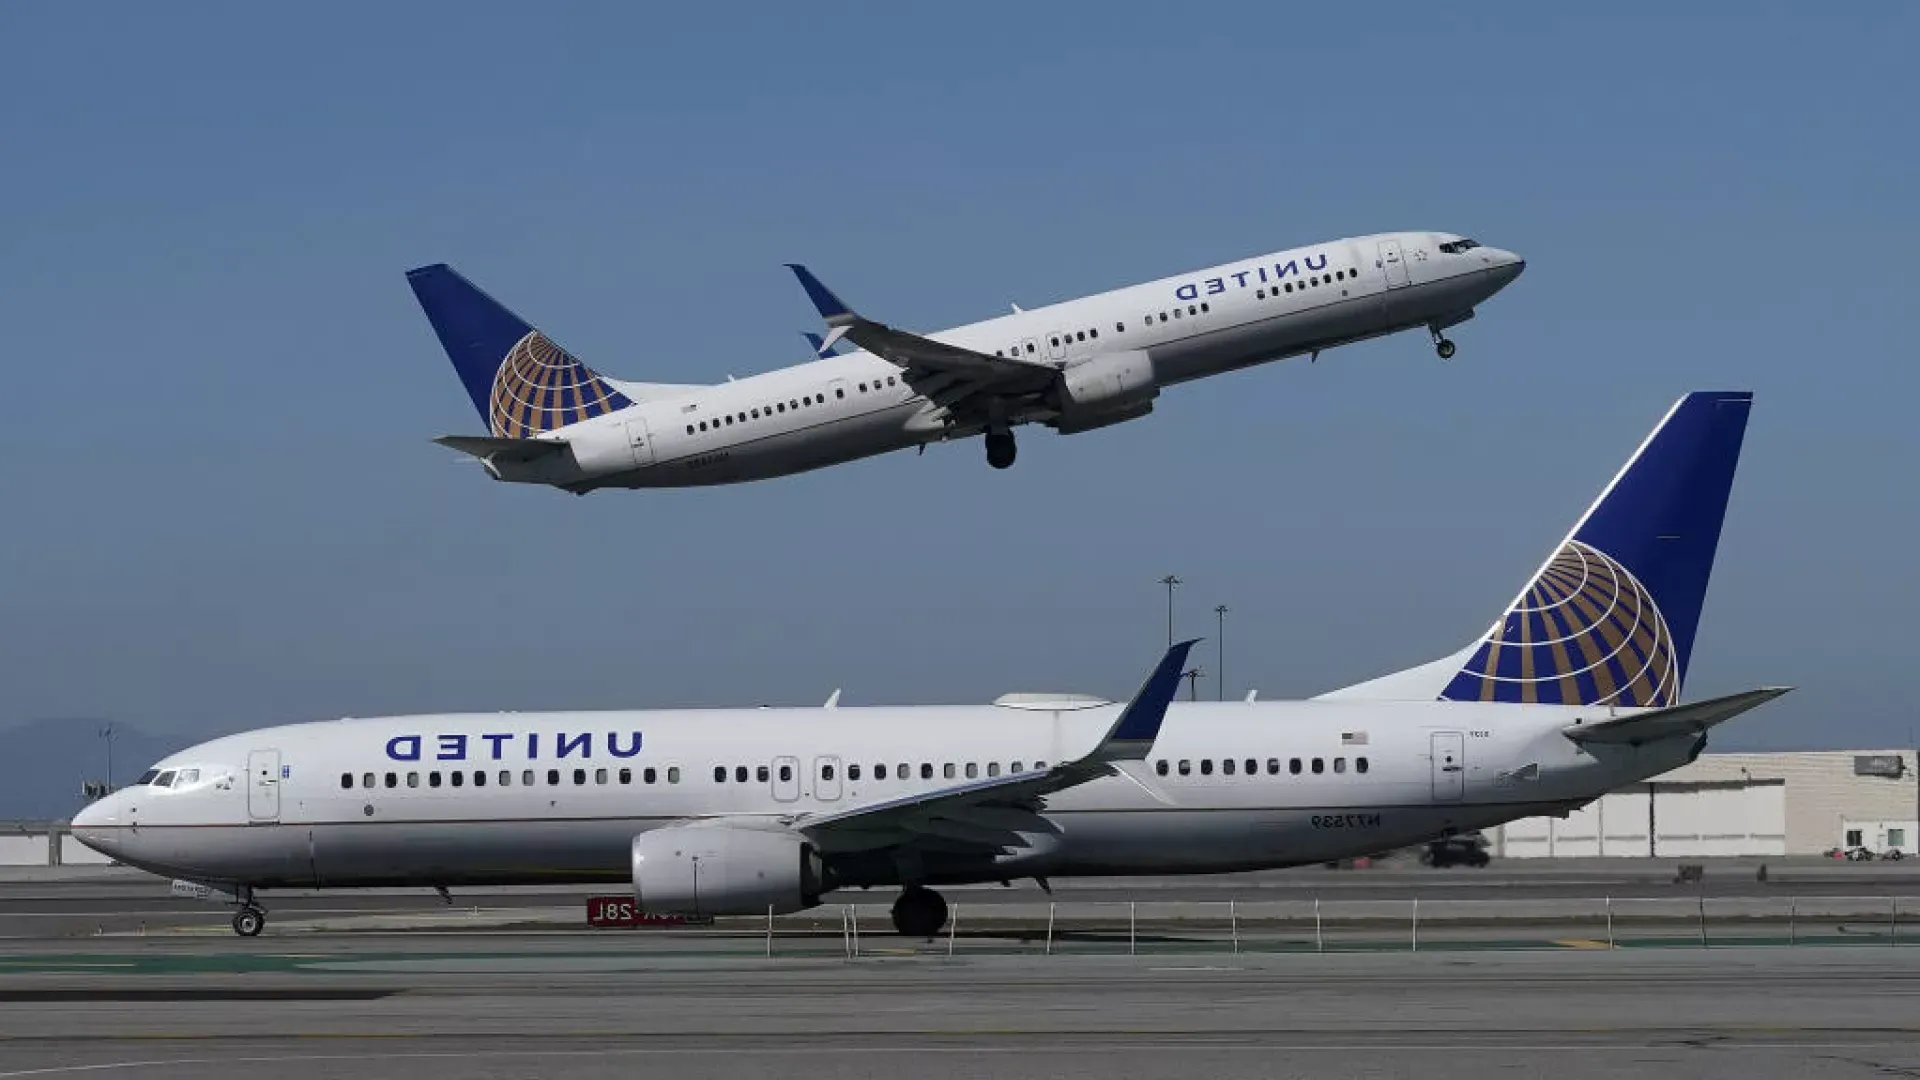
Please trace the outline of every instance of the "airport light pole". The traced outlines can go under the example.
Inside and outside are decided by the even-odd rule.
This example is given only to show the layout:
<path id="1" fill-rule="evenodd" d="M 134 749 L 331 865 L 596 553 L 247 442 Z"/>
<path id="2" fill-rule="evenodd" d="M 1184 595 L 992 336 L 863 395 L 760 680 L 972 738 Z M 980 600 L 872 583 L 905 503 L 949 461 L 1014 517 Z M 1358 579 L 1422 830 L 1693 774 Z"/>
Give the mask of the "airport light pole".
<path id="1" fill-rule="evenodd" d="M 106 790 L 110 795 L 114 789 L 112 753 L 112 742 L 114 735 L 113 725 L 109 723 L 100 728 L 99 735 L 105 744 L 106 758 Z"/>
<path id="2" fill-rule="evenodd" d="M 1158 582 L 1167 587 L 1167 628 L 1168 648 L 1171 649 L 1174 643 L 1174 591 L 1177 586 L 1183 583 L 1176 575 L 1169 574 Z"/>
<path id="3" fill-rule="evenodd" d="M 1197 665 L 1182 673 L 1182 677 L 1189 681 L 1189 698 L 1191 702 L 1197 700 L 1197 681 L 1205 672 Z"/>
<path id="4" fill-rule="evenodd" d="M 1216 678 L 1217 688 L 1217 700 L 1224 701 L 1225 686 L 1224 671 L 1224 620 L 1229 609 L 1227 605 L 1221 604 L 1214 609 L 1217 617 L 1217 636 L 1216 640 L 1217 652 Z"/>

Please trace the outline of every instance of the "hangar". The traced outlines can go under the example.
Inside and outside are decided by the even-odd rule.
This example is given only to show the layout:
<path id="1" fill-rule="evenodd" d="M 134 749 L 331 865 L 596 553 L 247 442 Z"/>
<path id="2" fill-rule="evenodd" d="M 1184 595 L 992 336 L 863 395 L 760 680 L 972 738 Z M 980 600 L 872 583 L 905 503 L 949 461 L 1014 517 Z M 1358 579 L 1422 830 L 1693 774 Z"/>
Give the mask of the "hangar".
<path id="1" fill-rule="evenodd" d="M 1517 820 L 1486 833 L 1492 855 L 1509 858 L 1586 857 L 1681 857 L 1817 855 L 1835 848 L 1864 847 L 1879 855 L 1894 850 L 1913 856 L 1920 836 L 1920 777 L 1913 750 L 1706 754 L 1680 769 L 1611 793 L 1564 818 L 1544 817 Z"/>

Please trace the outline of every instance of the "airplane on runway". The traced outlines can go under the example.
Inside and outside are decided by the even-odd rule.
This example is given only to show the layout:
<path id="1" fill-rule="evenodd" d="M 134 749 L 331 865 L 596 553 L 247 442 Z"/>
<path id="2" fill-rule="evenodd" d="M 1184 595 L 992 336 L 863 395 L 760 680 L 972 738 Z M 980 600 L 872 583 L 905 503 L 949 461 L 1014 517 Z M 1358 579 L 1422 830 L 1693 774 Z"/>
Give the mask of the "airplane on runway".
<path id="1" fill-rule="evenodd" d="M 580 494 L 597 489 L 707 486 L 779 477 L 911 447 L 984 434 L 989 465 L 1004 470 L 1016 460 L 1015 426 L 1039 422 L 1070 435 L 1146 416 L 1165 386 L 1413 328 L 1427 327 L 1443 360 L 1456 350 L 1443 333 L 1516 278 L 1526 265 L 1518 255 L 1448 233 L 1401 232 L 1339 240 L 1252 258 L 1001 317 L 923 336 L 860 317 L 803 266 L 791 266 L 829 328 L 810 362 L 712 386 L 625 382 L 595 372 L 444 263 L 408 272 L 411 287 L 489 431 L 485 436 L 449 435 L 435 441 L 476 458 L 497 480 L 549 485 Z"/>
<path id="2" fill-rule="evenodd" d="M 1190 642 L 1172 647 L 1129 703 L 1014 694 L 986 706 L 499 713 L 349 719 L 267 728 L 210 741 L 166 758 L 132 785 L 84 808 L 70 827 L 87 846 L 236 905 L 235 931 L 257 935 L 265 922 L 257 891 L 275 888 L 627 883 L 647 913 L 731 915 L 805 910 L 832 889 L 901 887 L 892 918 L 902 934 L 932 935 L 948 917 L 936 885 L 1081 875 L 1195 874 L 1285 867 L 1380 851 L 1530 816 L 1562 812 L 1695 759 L 1712 727 L 1787 691 L 1771 687 L 1683 705 L 1681 694 L 1747 420 L 1751 394 L 1699 392 L 1681 398 L 1487 632 L 1447 658 L 1302 702 L 1173 703 Z"/>

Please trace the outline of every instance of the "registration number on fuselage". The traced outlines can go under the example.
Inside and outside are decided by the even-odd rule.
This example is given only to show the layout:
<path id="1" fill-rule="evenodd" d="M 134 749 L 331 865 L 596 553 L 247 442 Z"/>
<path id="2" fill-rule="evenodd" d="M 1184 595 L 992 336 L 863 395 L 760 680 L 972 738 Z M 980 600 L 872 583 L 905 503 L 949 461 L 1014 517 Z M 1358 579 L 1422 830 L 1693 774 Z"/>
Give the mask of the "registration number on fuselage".
<path id="1" fill-rule="evenodd" d="M 1309 819 L 1312 827 L 1330 829 L 1377 828 L 1381 823 L 1381 815 L 1377 813 L 1348 813 L 1344 814 L 1314 815 Z"/>

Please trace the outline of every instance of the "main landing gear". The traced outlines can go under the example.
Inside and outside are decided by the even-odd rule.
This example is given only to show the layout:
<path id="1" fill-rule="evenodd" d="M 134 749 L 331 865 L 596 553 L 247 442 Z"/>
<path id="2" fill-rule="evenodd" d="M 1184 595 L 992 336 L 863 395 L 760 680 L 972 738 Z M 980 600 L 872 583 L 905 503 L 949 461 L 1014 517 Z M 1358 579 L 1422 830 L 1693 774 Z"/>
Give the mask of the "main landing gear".
<path id="1" fill-rule="evenodd" d="M 903 936 L 931 938 L 946 924 L 949 912 L 947 903 L 941 895 L 934 891 L 920 886 L 908 886 L 892 906 L 891 917 L 897 932 Z"/>
<path id="2" fill-rule="evenodd" d="M 264 928 L 266 917 L 265 911 L 257 906 L 248 904 L 239 909 L 233 917 L 232 926 L 236 934 L 245 937 L 254 937 L 259 935 Z"/>
<path id="3" fill-rule="evenodd" d="M 1006 469 L 1014 464 L 1017 454 L 1017 448 L 1014 433 L 1010 427 L 990 427 L 985 434 L 987 461 L 993 469 Z"/>

